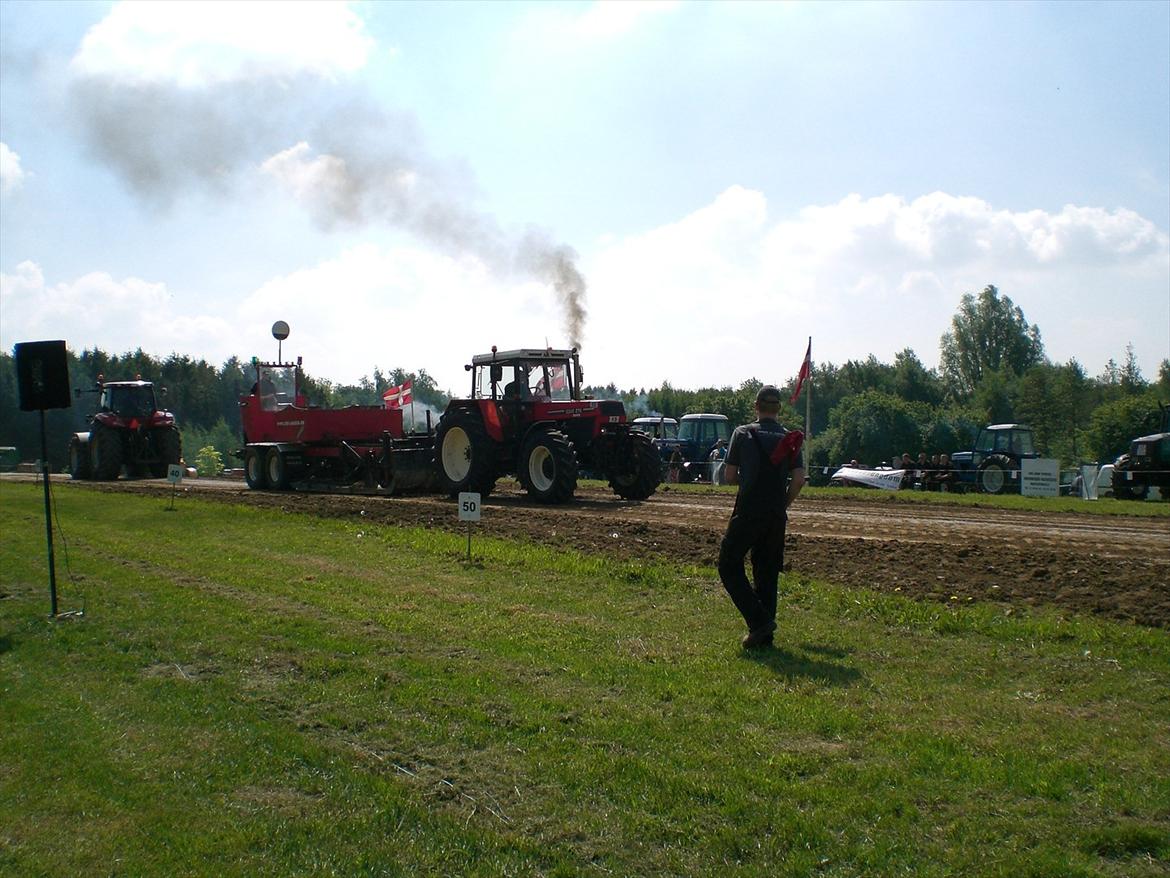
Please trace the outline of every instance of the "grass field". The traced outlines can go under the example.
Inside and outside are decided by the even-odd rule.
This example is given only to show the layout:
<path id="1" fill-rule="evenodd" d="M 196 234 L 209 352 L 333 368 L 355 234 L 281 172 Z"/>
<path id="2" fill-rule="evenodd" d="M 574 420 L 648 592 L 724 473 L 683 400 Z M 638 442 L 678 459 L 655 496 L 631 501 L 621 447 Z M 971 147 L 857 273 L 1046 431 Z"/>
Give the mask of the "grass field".
<path id="1" fill-rule="evenodd" d="M 856 875 L 1153 876 L 1170 870 L 1170 632 L 977 605 L 954 608 L 786 578 L 776 650 L 748 655 L 739 649 L 740 622 L 711 570 L 620 562 L 477 538 L 468 565 L 465 538 L 428 530 L 394 529 L 181 499 L 172 513 L 161 499 L 62 486 L 55 495 L 69 556 L 57 542 L 61 610 L 84 607 L 84 617 L 49 622 L 41 494 L 33 484 L 0 485 L 0 875 Z"/>

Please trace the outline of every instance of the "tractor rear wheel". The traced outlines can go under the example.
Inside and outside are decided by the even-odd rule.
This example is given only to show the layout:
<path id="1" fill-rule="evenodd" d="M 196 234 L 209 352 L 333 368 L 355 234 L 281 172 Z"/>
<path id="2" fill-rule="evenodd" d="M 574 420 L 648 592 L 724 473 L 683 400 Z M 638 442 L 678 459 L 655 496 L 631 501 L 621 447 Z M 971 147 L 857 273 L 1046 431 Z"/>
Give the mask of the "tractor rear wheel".
<path id="1" fill-rule="evenodd" d="M 169 466 L 179 464 L 182 457 L 182 448 L 180 432 L 175 426 L 154 430 L 154 449 L 159 459 L 150 465 L 151 475 L 155 478 L 166 478 Z"/>
<path id="2" fill-rule="evenodd" d="M 121 438 L 115 430 L 102 427 L 91 432 L 90 440 L 91 470 L 94 478 L 100 480 L 116 480 L 120 475 L 123 464 L 123 451 Z"/>
<path id="3" fill-rule="evenodd" d="M 447 414 L 441 419 L 436 435 L 436 466 L 440 489 L 454 497 L 461 492 L 477 492 L 483 497 L 488 496 L 494 487 L 496 478 L 495 446 L 477 414 L 464 411 L 455 411 Z"/>
<path id="4" fill-rule="evenodd" d="M 78 435 L 74 435 L 70 442 L 69 454 L 70 468 L 70 478 L 76 480 L 84 480 L 91 478 L 91 466 L 90 453 L 86 443 Z"/>
<path id="5" fill-rule="evenodd" d="M 576 489 L 578 468 L 575 451 L 570 441 L 560 431 L 542 430 L 532 434 L 525 443 L 517 468 L 518 479 L 531 498 L 543 503 L 564 503 L 572 498 Z"/>
<path id="6" fill-rule="evenodd" d="M 267 476 L 263 449 L 249 448 L 245 452 L 244 460 L 245 480 L 250 489 L 264 489 L 268 487 Z"/>
<path id="7" fill-rule="evenodd" d="M 989 457 L 984 461 L 979 470 L 977 479 L 980 490 L 988 494 L 1000 494 L 1012 492 L 1018 489 L 1018 484 L 1013 486 L 1010 477 L 1010 473 L 1013 467 L 1012 461 L 1007 457 L 997 454 Z"/>
<path id="8" fill-rule="evenodd" d="M 609 484 L 613 491 L 623 499 L 641 501 L 653 495 L 661 482 L 661 461 L 657 450 L 650 439 L 643 435 L 631 434 L 626 445 L 626 459 L 621 471 L 609 473 Z"/>
<path id="9" fill-rule="evenodd" d="M 288 490 L 289 482 L 287 461 L 283 453 L 277 448 L 270 448 L 265 463 L 268 486 L 275 490 Z"/>

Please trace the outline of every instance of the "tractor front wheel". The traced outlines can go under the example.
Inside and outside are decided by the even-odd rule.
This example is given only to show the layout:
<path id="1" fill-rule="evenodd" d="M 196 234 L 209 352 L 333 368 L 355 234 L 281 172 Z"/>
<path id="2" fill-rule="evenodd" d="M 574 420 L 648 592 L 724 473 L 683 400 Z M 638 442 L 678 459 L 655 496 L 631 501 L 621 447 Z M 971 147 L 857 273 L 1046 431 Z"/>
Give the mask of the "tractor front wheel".
<path id="1" fill-rule="evenodd" d="M 76 480 L 83 480 L 91 478 L 91 464 L 89 448 L 79 435 L 74 435 L 70 442 L 69 454 L 70 468 L 70 478 Z"/>
<path id="2" fill-rule="evenodd" d="M 563 503 L 569 501 L 575 493 L 578 468 L 575 453 L 571 442 L 559 431 L 542 430 L 532 434 L 525 443 L 517 469 L 518 479 L 531 498 L 543 503 Z"/>
<path id="3" fill-rule="evenodd" d="M 657 450 L 650 439 L 645 436 L 631 434 L 626 447 L 626 458 L 621 470 L 609 475 L 609 484 L 613 491 L 623 499 L 641 501 L 653 495 L 661 482 L 661 461 Z"/>
<path id="4" fill-rule="evenodd" d="M 244 461 L 245 481 L 250 489 L 263 489 L 268 487 L 267 476 L 263 449 L 249 448 L 245 451 Z"/>
<path id="5" fill-rule="evenodd" d="M 443 416 L 436 434 L 436 466 L 440 489 L 453 497 L 462 492 L 477 492 L 483 497 L 488 496 L 494 487 L 496 478 L 495 448 L 478 415 L 463 411 L 454 411 Z"/>
<path id="6" fill-rule="evenodd" d="M 123 464 L 123 451 L 121 438 L 116 431 L 104 427 L 92 431 L 90 437 L 91 469 L 94 478 L 100 480 L 116 480 L 120 475 Z"/>
<path id="7" fill-rule="evenodd" d="M 992 455 L 983 462 L 978 473 L 978 484 L 981 491 L 988 494 L 1004 494 L 1012 491 L 1013 487 L 1010 477 L 1010 473 L 1013 467 L 1012 460 L 1002 455 Z"/>

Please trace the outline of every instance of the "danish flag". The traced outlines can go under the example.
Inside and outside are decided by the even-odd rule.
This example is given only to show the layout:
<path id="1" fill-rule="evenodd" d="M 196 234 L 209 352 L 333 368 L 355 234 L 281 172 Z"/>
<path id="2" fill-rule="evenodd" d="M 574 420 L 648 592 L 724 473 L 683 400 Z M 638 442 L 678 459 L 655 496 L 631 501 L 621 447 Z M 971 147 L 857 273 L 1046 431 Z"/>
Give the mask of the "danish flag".
<path id="1" fill-rule="evenodd" d="M 382 394 L 385 408 L 399 408 L 412 404 L 412 381 L 406 381 L 402 385 L 388 387 Z"/>

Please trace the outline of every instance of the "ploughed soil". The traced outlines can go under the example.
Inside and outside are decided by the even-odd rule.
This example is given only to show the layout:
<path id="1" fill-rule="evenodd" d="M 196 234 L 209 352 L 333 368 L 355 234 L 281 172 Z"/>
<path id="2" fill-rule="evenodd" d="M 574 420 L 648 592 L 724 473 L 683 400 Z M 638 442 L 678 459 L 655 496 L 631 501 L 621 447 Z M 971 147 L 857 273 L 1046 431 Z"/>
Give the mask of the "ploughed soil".
<path id="1" fill-rule="evenodd" d="M 814 497 L 804 496 L 790 509 L 785 571 L 837 583 L 866 587 L 924 600 L 943 602 L 992 601 L 1011 607 L 1038 605 L 1170 628 L 1170 518 L 1147 518 Z M 576 501 L 563 507 L 533 504 L 512 481 L 504 479 L 485 502 L 477 532 L 624 559 L 652 558 L 663 561 L 716 566 L 719 545 L 735 496 L 727 491 L 683 492 L 664 486 L 646 502 L 625 502 L 603 487 L 579 487 Z M 386 525 L 419 526 L 463 532 L 453 500 L 433 495 L 392 497 L 251 491 L 237 481 L 188 480 L 181 489 L 206 498 Z M 171 493 L 165 482 L 101 483 L 101 489 Z"/>

